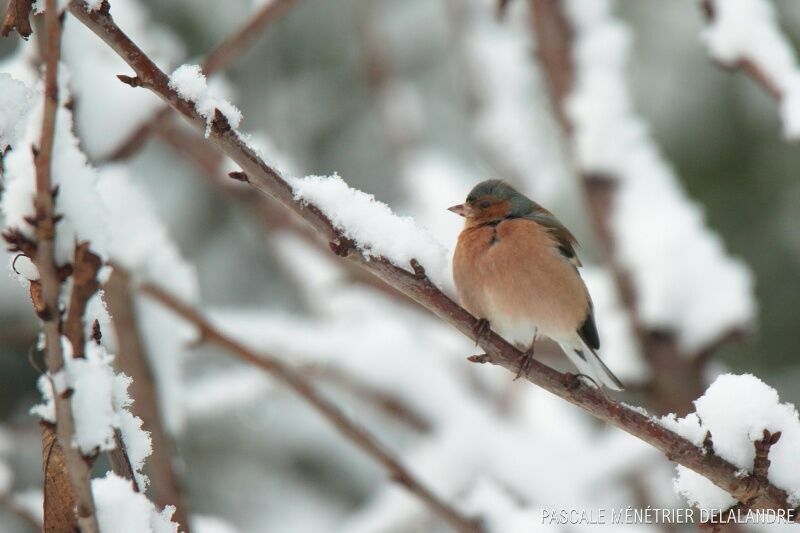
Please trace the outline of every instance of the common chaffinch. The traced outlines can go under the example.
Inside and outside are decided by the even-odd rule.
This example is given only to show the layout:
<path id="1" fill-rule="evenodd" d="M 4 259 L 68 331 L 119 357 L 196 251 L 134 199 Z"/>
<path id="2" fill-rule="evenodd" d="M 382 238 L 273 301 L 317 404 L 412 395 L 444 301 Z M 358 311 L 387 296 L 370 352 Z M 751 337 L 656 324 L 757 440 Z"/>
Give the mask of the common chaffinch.
<path id="1" fill-rule="evenodd" d="M 525 352 L 526 357 L 519 370 L 517 377 L 527 372 L 532 360 L 537 333 L 556 341 L 581 374 L 614 390 L 623 390 L 623 385 L 595 353 L 600 343 L 594 318 L 591 297 L 576 267 L 582 266 L 575 252 L 577 243 L 570 231 L 557 220 L 553 214 L 500 180 L 487 180 L 476 185 L 468 195 L 465 202 L 448 209 L 466 218 L 464 228 L 459 236 L 453 259 L 453 276 L 462 306 L 504 338 Z"/>

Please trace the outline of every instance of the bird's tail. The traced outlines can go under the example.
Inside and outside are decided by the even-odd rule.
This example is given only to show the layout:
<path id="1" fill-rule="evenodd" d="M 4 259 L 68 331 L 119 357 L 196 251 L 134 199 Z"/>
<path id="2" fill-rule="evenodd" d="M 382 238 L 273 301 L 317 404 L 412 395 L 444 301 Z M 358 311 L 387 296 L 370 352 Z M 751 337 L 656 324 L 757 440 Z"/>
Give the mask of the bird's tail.
<path id="1" fill-rule="evenodd" d="M 561 346 L 565 353 L 582 374 L 586 375 L 610 389 L 620 391 L 624 390 L 624 386 L 621 382 L 602 361 L 596 352 L 581 339 L 575 345 L 562 343 Z"/>

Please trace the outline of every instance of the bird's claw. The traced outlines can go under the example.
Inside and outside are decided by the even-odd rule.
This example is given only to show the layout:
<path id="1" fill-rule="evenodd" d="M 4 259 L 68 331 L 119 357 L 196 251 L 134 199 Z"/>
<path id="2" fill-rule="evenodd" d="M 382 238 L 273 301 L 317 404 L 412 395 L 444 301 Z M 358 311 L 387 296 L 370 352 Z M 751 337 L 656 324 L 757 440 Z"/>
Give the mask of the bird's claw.
<path id="1" fill-rule="evenodd" d="M 585 374 L 576 374 L 567 372 L 563 374 L 565 375 L 564 384 L 567 389 L 574 390 L 580 387 L 585 381 L 591 383 L 592 387 L 602 390 L 599 384 L 591 377 Z"/>
<path id="2" fill-rule="evenodd" d="M 534 354 L 533 349 L 528 349 L 524 354 L 524 358 L 520 365 L 517 373 L 514 379 L 514 381 L 518 380 L 522 376 L 527 374 L 530 369 L 533 359 Z"/>
<path id="3" fill-rule="evenodd" d="M 484 318 L 480 318 L 473 328 L 473 332 L 476 337 L 476 346 L 478 346 L 482 341 L 486 340 L 491 332 L 491 325 L 489 321 Z"/>

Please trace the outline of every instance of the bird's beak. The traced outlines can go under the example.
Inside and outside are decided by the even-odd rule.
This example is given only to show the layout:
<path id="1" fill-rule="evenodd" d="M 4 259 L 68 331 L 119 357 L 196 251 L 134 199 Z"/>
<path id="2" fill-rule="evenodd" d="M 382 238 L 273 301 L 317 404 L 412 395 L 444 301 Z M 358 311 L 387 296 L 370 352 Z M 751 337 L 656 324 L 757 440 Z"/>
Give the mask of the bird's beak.
<path id="1" fill-rule="evenodd" d="M 464 204 L 458 204 L 460 205 L 455 205 L 447 209 L 450 211 L 459 215 L 463 217 L 467 217 L 468 210 L 467 206 Z"/>

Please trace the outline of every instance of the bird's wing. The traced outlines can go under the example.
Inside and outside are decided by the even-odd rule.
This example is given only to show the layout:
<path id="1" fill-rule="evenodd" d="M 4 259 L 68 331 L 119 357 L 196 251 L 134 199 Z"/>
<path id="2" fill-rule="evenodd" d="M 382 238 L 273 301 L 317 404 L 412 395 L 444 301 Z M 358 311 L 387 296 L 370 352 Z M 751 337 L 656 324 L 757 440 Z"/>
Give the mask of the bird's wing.
<path id="1" fill-rule="evenodd" d="M 590 301 L 590 303 L 587 316 L 583 323 L 578 330 L 578 334 L 588 347 L 595 350 L 599 349 L 600 345 L 600 341 L 598 332 L 593 315 L 593 307 Z"/>
<path id="2" fill-rule="evenodd" d="M 546 229 L 556 240 L 559 250 L 571 263 L 577 267 L 583 266 L 577 255 L 575 249 L 578 245 L 577 241 L 571 232 L 557 220 L 555 216 L 547 210 L 537 205 L 537 209 L 525 217 L 536 222 Z"/>

